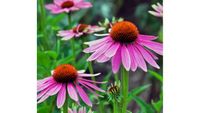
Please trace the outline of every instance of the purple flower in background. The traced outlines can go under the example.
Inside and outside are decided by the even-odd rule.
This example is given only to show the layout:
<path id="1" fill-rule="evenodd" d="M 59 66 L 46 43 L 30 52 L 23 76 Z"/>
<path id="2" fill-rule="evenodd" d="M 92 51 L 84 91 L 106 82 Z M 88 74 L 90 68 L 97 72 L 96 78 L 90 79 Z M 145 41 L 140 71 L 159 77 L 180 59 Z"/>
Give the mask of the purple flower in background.
<path id="1" fill-rule="evenodd" d="M 95 26 L 84 24 L 80 24 L 78 25 L 72 29 L 71 30 L 67 30 L 59 31 L 57 35 L 63 37 L 62 40 L 68 40 L 74 37 L 77 38 L 75 37 L 79 37 L 86 34 L 91 34 L 95 32 L 98 32 L 104 30 L 104 29 L 103 27 Z"/>
<path id="2" fill-rule="evenodd" d="M 94 92 L 94 90 L 101 91 L 99 92 L 103 92 L 105 91 L 101 89 L 92 83 L 104 83 L 102 82 L 98 82 L 86 79 L 85 77 L 99 76 L 98 75 L 100 74 L 87 74 L 83 73 L 86 71 L 82 70 L 78 71 L 71 65 L 67 64 L 64 64 L 57 66 L 53 72 L 52 71 L 52 76 L 41 80 L 38 80 L 37 87 L 38 96 L 37 94 L 38 103 L 40 103 L 47 99 L 50 96 L 57 94 L 57 107 L 60 108 L 63 106 L 66 98 L 66 94 L 68 94 L 70 98 L 74 100 L 75 102 L 79 103 L 78 93 L 79 95 L 83 101 L 85 103 L 89 106 L 92 106 L 92 104 L 88 96 L 81 86 L 83 86 L 88 89 L 97 96 L 101 96 Z"/>
<path id="3" fill-rule="evenodd" d="M 157 58 L 152 51 L 153 51 L 161 55 L 163 54 L 163 48 L 161 43 L 156 42 L 152 41 L 158 38 L 155 36 L 146 35 L 140 34 L 136 26 L 132 23 L 128 21 L 121 21 L 123 22 L 118 22 L 113 25 L 111 29 L 109 34 L 103 34 L 100 36 L 106 36 L 104 38 L 89 42 L 84 43 L 90 46 L 83 51 L 86 53 L 92 53 L 92 54 L 87 60 L 87 61 L 91 61 L 95 60 L 98 62 L 105 62 L 111 59 L 112 59 L 112 69 L 115 74 L 119 70 L 121 63 L 128 72 L 130 70 L 135 71 L 139 66 L 142 70 L 147 71 L 147 67 L 146 62 L 147 62 L 154 67 L 159 69 L 159 68 L 158 64 L 154 61 L 159 58 Z"/>
<path id="4" fill-rule="evenodd" d="M 159 3 L 156 4 L 158 5 L 154 4 L 153 3 L 152 8 L 156 11 L 148 11 L 149 13 L 157 17 L 163 17 L 163 6 Z"/>
<path id="5" fill-rule="evenodd" d="M 46 6 L 47 9 L 51 11 L 51 13 L 56 14 L 62 13 L 64 12 L 68 13 L 72 11 L 80 10 L 81 9 L 88 8 L 92 7 L 92 4 L 90 2 L 86 2 L 83 0 L 54 0 L 54 3 L 48 4 Z"/>

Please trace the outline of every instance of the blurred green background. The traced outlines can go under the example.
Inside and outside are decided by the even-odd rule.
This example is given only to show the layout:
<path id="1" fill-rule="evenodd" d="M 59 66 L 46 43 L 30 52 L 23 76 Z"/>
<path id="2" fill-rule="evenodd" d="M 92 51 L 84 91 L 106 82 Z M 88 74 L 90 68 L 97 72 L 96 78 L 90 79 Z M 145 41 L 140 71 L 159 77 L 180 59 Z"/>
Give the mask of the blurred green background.
<path id="1" fill-rule="evenodd" d="M 163 27 L 162 18 L 158 18 L 153 16 L 148 13 L 148 10 L 152 10 L 151 5 L 160 2 L 162 5 L 162 0 L 87 0 L 94 4 L 92 8 L 82 10 L 72 13 L 72 26 L 67 26 L 68 19 L 66 14 L 60 14 L 54 15 L 52 14 L 44 8 L 44 4 L 52 3 L 52 0 L 38 0 L 37 11 L 37 18 L 38 22 L 37 27 L 37 73 L 38 73 L 37 78 L 41 79 L 47 76 L 50 76 L 50 71 L 60 64 L 66 63 L 70 63 L 72 59 L 72 52 L 70 49 L 70 43 L 62 41 L 57 41 L 58 37 L 56 35 L 59 30 L 68 29 L 80 23 L 90 24 L 97 25 L 99 21 L 103 22 L 106 17 L 110 20 L 114 17 L 119 18 L 121 17 L 127 20 L 131 21 L 136 24 L 140 32 L 144 34 L 159 36 L 158 41 L 162 42 L 163 38 L 162 25 Z M 138 97 L 143 101 L 138 100 L 132 101 L 129 105 L 129 110 L 134 113 L 152 113 L 151 107 L 154 113 L 158 113 L 162 112 L 162 57 L 159 55 L 159 61 L 157 61 L 161 68 L 161 69 L 157 70 L 149 66 L 150 71 L 147 74 L 139 69 L 135 72 L 130 74 L 129 86 L 130 90 L 146 85 L 150 85 L 145 91 L 138 93 Z M 86 61 L 87 56 L 82 53 L 82 49 L 83 47 L 82 42 L 92 40 L 96 38 L 95 36 L 88 36 L 76 41 L 75 47 L 77 48 L 76 54 L 78 58 L 76 65 L 77 69 L 86 69 L 88 72 L 88 63 L 84 61 Z M 114 77 L 111 73 L 111 66 L 110 62 L 102 64 L 93 63 L 95 73 L 96 72 L 101 72 L 103 76 L 98 77 L 99 81 L 107 79 L 109 84 L 108 85 L 114 81 Z M 54 96 L 46 101 L 38 105 L 38 113 L 58 113 L 58 110 L 53 103 L 55 97 Z M 111 106 L 107 103 L 103 103 L 105 109 L 104 113 L 110 113 Z M 102 103 L 97 101 L 93 109 L 99 113 L 102 111 L 97 110 Z M 58 54 L 57 46 L 62 45 L 60 49 L 62 53 Z M 102 86 L 105 88 L 108 86 Z"/>

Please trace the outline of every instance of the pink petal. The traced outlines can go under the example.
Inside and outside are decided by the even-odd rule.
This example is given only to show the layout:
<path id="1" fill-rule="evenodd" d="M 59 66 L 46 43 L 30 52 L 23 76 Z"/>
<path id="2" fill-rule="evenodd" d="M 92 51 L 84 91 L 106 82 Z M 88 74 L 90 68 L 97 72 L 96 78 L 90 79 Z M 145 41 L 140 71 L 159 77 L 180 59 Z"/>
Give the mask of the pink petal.
<path id="1" fill-rule="evenodd" d="M 46 100 L 49 96 L 50 95 L 45 94 L 44 97 L 43 95 L 41 99 L 40 97 L 40 100 L 36 103 L 40 103 Z"/>
<path id="2" fill-rule="evenodd" d="M 150 64 L 155 67 L 159 69 L 160 68 L 156 62 L 154 60 L 150 54 L 141 46 L 139 44 L 135 44 L 135 45 L 138 49 L 142 55 L 145 60 Z"/>
<path id="3" fill-rule="evenodd" d="M 54 88 L 53 88 L 46 93 L 51 96 L 57 94 L 55 93 L 59 93 L 57 92 L 61 89 L 62 85 L 60 82 L 59 85 L 58 83 L 55 87 L 54 85 Z"/>
<path id="4" fill-rule="evenodd" d="M 105 56 L 110 57 L 114 56 L 116 53 L 120 45 L 119 43 L 116 43 L 112 44 L 112 46 L 105 52 Z"/>
<path id="5" fill-rule="evenodd" d="M 65 1 L 67 0 L 54 0 L 54 3 L 59 6 Z"/>
<path id="6" fill-rule="evenodd" d="M 134 52 L 135 58 L 136 61 L 139 67 L 141 67 L 141 69 L 143 69 L 146 73 L 147 71 L 147 67 L 143 57 L 142 56 L 138 49 L 133 46 L 135 45 L 130 46 L 132 47 L 132 52 Z"/>
<path id="7" fill-rule="evenodd" d="M 44 6 L 46 7 L 45 8 L 49 10 L 57 10 L 59 7 L 54 4 L 48 4 Z"/>
<path id="8" fill-rule="evenodd" d="M 80 8 L 88 8 L 92 7 L 92 4 L 90 2 L 86 2 L 82 1 L 84 2 L 80 2 L 76 4 L 75 3 L 75 7 Z"/>
<path id="9" fill-rule="evenodd" d="M 124 44 L 121 49 L 121 53 L 122 63 L 126 70 L 129 71 L 131 66 L 131 61 L 129 52 L 126 46 Z"/>
<path id="10" fill-rule="evenodd" d="M 51 78 L 48 82 L 41 85 L 37 88 L 37 92 L 41 91 L 54 84 L 55 84 L 57 83 L 53 80 Z"/>
<path id="11" fill-rule="evenodd" d="M 102 96 L 98 94 L 89 87 L 86 85 L 82 83 L 79 83 L 86 88 L 96 96 L 99 97 L 97 96 L 101 97 L 102 97 Z"/>
<path id="12" fill-rule="evenodd" d="M 93 45 L 83 50 L 83 52 L 88 53 L 94 52 L 98 50 L 101 46 L 105 44 L 105 42 L 101 42 L 95 45 Z"/>
<path id="13" fill-rule="evenodd" d="M 102 42 L 106 43 L 107 42 L 111 40 L 111 38 L 112 37 L 109 36 L 105 37 L 101 39 L 96 40 L 88 42 L 83 43 L 90 46 L 95 45 Z"/>
<path id="14" fill-rule="evenodd" d="M 74 34 L 72 30 L 68 30 L 66 31 L 59 31 L 57 35 L 58 36 L 63 37 L 62 40 L 68 40 L 74 37 L 75 36 L 75 32 Z"/>
<path id="15" fill-rule="evenodd" d="M 163 54 L 163 45 L 162 44 L 157 42 L 144 40 L 141 40 L 137 43 L 144 45 L 142 46 L 146 46 L 148 48 L 161 55 Z"/>
<path id="16" fill-rule="evenodd" d="M 110 58 L 105 56 L 106 55 L 102 55 L 100 56 L 95 60 L 98 60 L 96 61 L 100 63 L 107 62 L 109 59 L 110 61 Z"/>
<path id="17" fill-rule="evenodd" d="M 72 83 L 68 83 L 67 86 L 68 93 L 71 98 L 77 102 L 78 100 L 78 96 L 76 91 Z"/>
<path id="18" fill-rule="evenodd" d="M 83 81 L 79 79 L 79 83 L 81 83 L 86 85 L 96 90 L 101 92 L 105 92 L 105 91 L 98 87 L 93 84 L 92 84 L 88 82 Z"/>
<path id="19" fill-rule="evenodd" d="M 97 84 L 103 84 L 108 82 L 99 82 L 95 81 L 82 78 L 77 78 L 79 79 L 86 82 L 89 82 Z"/>
<path id="20" fill-rule="evenodd" d="M 131 46 L 133 45 L 128 45 L 127 47 L 130 55 L 131 63 L 131 69 L 132 71 L 136 71 L 138 65 L 135 57 L 135 53 L 133 51 Z"/>
<path id="21" fill-rule="evenodd" d="M 92 107 L 92 103 L 88 97 L 85 91 L 77 84 L 76 83 L 76 88 L 81 98 L 87 105 Z"/>
<path id="22" fill-rule="evenodd" d="M 112 71 L 115 73 L 117 73 L 120 67 L 121 61 L 121 47 L 119 47 L 115 55 L 113 56 L 112 61 Z"/>
<path id="23" fill-rule="evenodd" d="M 111 46 L 113 42 L 110 42 L 106 43 L 100 47 L 100 48 L 96 50 L 97 51 L 93 53 L 87 60 L 87 61 L 91 61 L 95 60 L 100 56 L 105 53 L 107 49 Z"/>
<path id="24" fill-rule="evenodd" d="M 156 60 L 158 60 L 158 58 L 155 54 L 150 51 L 146 49 L 147 52 Z"/>
<path id="25" fill-rule="evenodd" d="M 154 40 L 158 38 L 159 37 L 149 35 L 145 35 L 139 34 L 138 38 L 144 40 Z"/>
<path id="26" fill-rule="evenodd" d="M 85 77 L 92 77 L 100 75 L 102 73 L 92 74 L 85 74 L 79 73 L 78 76 Z"/>
<path id="27" fill-rule="evenodd" d="M 37 82 L 37 86 L 39 86 L 45 83 L 51 79 L 52 79 L 51 75 L 50 77 L 45 78 L 41 80 L 38 80 Z"/>
<path id="28" fill-rule="evenodd" d="M 60 108 L 63 106 L 66 98 L 66 84 L 63 84 L 62 87 L 59 92 L 57 96 L 57 107 Z"/>

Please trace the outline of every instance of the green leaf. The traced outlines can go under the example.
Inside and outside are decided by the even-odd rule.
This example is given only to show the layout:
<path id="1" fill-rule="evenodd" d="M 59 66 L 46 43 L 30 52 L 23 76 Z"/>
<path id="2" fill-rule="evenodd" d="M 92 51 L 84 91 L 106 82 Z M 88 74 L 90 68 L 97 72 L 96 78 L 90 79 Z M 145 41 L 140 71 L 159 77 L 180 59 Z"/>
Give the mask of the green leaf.
<path id="1" fill-rule="evenodd" d="M 152 104 L 155 110 L 159 113 L 160 113 L 163 106 L 163 100 L 161 98 L 160 100 L 156 102 L 152 101 Z"/>
<path id="2" fill-rule="evenodd" d="M 163 83 L 163 76 L 154 71 L 150 70 L 147 71 L 151 74 L 149 75 L 151 75 L 157 79 L 161 82 Z"/>
<path id="3" fill-rule="evenodd" d="M 152 85 L 150 84 L 146 84 L 148 85 L 144 85 L 136 88 L 129 92 L 128 97 L 128 101 L 132 101 L 130 100 L 134 99 L 134 97 L 138 95 L 147 89 Z"/>
<path id="4" fill-rule="evenodd" d="M 141 113 L 155 113 L 155 111 L 152 107 L 152 106 L 148 104 L 143 100 L 140 98 L 135 96 L 133 99 L 134 99 L 137 104 L 137 106 L 138 104 L 141 109 Z"/>
<path id="5" fill-rule="evenodd" d="M 56 59 L 58 56 L 56 52 L 54 51 L 45 51 L 45 55 L 46 54 L 51 58 Z"/>
<path id="6" fill-rule="evenodd" d="M 37 54 L 37 64 L 41 66 L 44 66 L 45 68 L 49 68 L 51 63 L 51 61 L 48 55 L 46 54 L 45 53 L 45 52 L 38 51 Z"/>
<path id="7" fill-rule="evenodd" d="M 48 113 L 48 110 L 46 110 L 50 108 L 46 106 L 38 108 L 37 113 Z"/>
<path id="8" fill-rule="evenodd" d="M 60 65 L 61 64 L 67 64 L 73 61 L 73 56 L 69 56 L 61 59 L 56 62 L 56 66 Z"/>

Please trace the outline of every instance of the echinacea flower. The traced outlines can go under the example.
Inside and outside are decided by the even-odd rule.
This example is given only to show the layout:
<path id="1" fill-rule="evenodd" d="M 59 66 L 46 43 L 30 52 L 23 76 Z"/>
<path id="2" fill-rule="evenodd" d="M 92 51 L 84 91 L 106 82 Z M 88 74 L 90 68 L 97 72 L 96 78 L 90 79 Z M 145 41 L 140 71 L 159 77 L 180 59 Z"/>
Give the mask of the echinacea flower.
<path id="1" fill-rule="evenodd" d="M 104 30 L 104 28 L 98 26 L 94 26 L 85 24 L 80 24 L 78 25 L 72 29 L 71 30 L 67 30 L 59 31 L 57 35 L 63 37 L 62 40 L 68 40 L 74 37 L 76 38 L 86 34 L 91 34 L 95 32 L 98 32 Z"/>
<path id="2" fill-rule="evenodd" d="M 101 83 L 103 82 L 98 82 L 86 79 L 85 77 L 99 76 L 98 75 L 100 74 L 86 74 L 85 75 L 84 70 L 77 71 L 72 65 L 67 64 L 63 64 L 58 66 L 53 70 L 52 75 L 53 76 L 51 76 L 41 80 L 38 80 L 37 87 L 38 96 L 37 94 L 38 103 L 40 103 L 47 99 L 50 96 L 57 94 L 57 107 L 60 108 L 62 107 L 64 103 L 66 98 L 69 98 L 65 95 L 68 94 L 71 99 L 78 103 L 79 102 L 78 93 L 81 98 L 88 106 L 92 106 L 92 104 L 89 98 L 86 93 L 81 86 L 83 86 L 88 89 L 93 93 L 98 96 L 100 95 L 96 94 L 94 90 L 101 91 L 99 92 L 103 92 L 105 91 L 101 89 L 92 83 Z"/>
<path id="3" fill-rule="evenodd" d="M 149 13 L 157 17 L 163 17 L 163 6 L 159 3 L 156 4 L 158 5 L 154 4 L 153 3 L 152 8 L 156 11 L 148 11 Z"/>
<path id="4" fill-rule="evenodd" d="M 54 0 L 54 3 L 48 4 L 46 6 L 47 9 L 51 11 L 51 13 L 56 14 L 65 12 L 68 13 L 72 11 L 80 10 L 81 9 L 88 8 L 92 7 L 92 4 L 90 2 L 86 2 L 83 0 Z"/>
<path id="5" fill-rule="evenodd" d="M 94 113 L 90 110 L 87 112 L 86 111 L 86 107 L 81 107 L 77 110 L 78 109 L 74 109 L 68 108 L 68 113 Z"/>
<path id="6" fill-rule="evenodd" d="M 147 66 L 145 62 L 145 61 L 149 63 L 151 65 L 156 68 L 159 68 L 158 64 L 154 61 L 159 58 L 157 58 L 152 51 L 156 52 L 158 54 L 162 55 L 163 48 L 161 43 L 156 42 L 152 41 L 157 38 L 156 36 L 144 35 L 139 33 L 139 31 L 136 26 L 131 22 L 127 21 L 123 21 L 115 23 L 112 27 L 109 34 L 102 34 L 101 36 L 105 35 L 107 37 L 93 41 L 84 43 L 90 46 L 83 51 L 86 53 L 94 53 L 86 60 L 88 61 L 92 61 L 96 60 L 98 62 L 105 62 L 111 59 L 112 59 L 112 69 L 114 73 L 117 73 L 120 67 L 121 63 L 122 63 L 124 67 L 128 72 L 130 70 L 135 71 L 139 66 L 142 70 L 147 71 Z"/>

